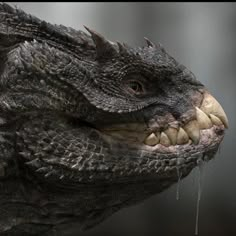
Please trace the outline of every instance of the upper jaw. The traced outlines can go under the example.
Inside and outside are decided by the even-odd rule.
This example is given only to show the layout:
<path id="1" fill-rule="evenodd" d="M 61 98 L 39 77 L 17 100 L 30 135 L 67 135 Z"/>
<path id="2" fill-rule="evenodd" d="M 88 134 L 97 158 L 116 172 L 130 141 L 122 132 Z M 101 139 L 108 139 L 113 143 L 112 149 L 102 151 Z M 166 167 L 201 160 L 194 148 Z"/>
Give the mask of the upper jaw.
<path id="1" fill-rule="evenodd" d="M 102 132 L 108 135 L 127 142 L 139 144 L 143 144 L 148 147 L 168 147 L 172 146 L 190 144 L 197 145 L 203 137 L 202 136 L 207 132 L 200 132 L 203 130 L 210 130 L 213 126 L 219 127 L 222 129 L 228 128 L 228 120 L 226 114 L 221 106 L 213 96 L 209 93 L 205 91 L 202 101 L 200 105 L 195 107 L 195 115 L 186 123 L 179 121 L 175 120 L 168 123 L 164 128 L 159 126 L 157 121 L 152 129 L 145 124 L 136 124 L 132 123 L 128 124 L 123 124 L 110 126 L 103 129 Z"/>

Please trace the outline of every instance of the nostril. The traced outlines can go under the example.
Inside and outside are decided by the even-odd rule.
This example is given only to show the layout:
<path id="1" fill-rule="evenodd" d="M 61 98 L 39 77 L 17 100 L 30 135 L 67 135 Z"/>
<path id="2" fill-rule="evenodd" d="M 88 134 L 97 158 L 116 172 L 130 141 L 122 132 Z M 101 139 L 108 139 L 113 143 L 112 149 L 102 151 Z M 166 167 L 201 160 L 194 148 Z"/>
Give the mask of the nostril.
<path id="1" fill-rule="evenodd" d="M 215 129 L 216 134 L 219 135 L 223 135 L 225 130 L 224 129 L 224 128 L 219 127 L 221 126 L 217 126 Z"/>

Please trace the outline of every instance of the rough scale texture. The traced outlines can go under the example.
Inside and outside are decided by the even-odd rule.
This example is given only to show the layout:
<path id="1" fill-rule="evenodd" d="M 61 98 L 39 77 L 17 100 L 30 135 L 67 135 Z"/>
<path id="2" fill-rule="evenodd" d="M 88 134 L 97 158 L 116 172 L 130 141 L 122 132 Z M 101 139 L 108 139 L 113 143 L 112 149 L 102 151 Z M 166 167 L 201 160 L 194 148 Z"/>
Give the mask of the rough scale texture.
<path id="1" fill-rule="evenodd" d="M 223 110 L 191 72 L 167 53 L 161 45 L 156 45 L 146 38 L 147 46 L 137 48 L 133 48 L 124 44 L 111 42 L 98 33 L 86 27 L 89 34 L 60 25 L 52 25 L 3 3 L 0 6 L 0 210 L 0 235 L 63 235 L 73 229 L 89 228 L 121 208 L 134 204 L 154 194 L 162 191 L 178 180 L 180 172 L 183 178 L 198 164 L 213 157 L 222 139 L 227 120 Z"/>

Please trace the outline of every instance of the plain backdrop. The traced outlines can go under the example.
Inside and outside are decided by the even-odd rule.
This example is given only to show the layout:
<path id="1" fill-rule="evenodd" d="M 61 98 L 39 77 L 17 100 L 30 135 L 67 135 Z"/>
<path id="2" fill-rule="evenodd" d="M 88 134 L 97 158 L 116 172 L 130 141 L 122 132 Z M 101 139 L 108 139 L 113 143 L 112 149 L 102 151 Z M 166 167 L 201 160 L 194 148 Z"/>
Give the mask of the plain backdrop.
<path id="1" fill-rule="evenodd" d="M 140 46 L 144 44 L 144 35 L 155 42 L 161 42 L 169 53 L 180 62 L 188 67 L 196 76 L 206 86 L 222 105 L 229 119 L 230 127 L 221 146 L 221 150 L 215 158 L 204 166 L 204 175 L 202 193 L 200 204 L 199 231 L 199 236 L 231 236 L 236 235 L 236 158 L 235 154 L 236 146 L 235 130 L 236 94 L 235 80 L 236 68 L 236 3 L 138 3 L 29 3 L 17 2 L 10 3 L 40 18 L 52 23 L 70 26 L 76 29 L 83 29 L 84 24 L 106 36 L 109 40 L 125 42 L 133 46 Z M 134 235 L 139 236 L 170 236 L 174 235 L 189 236 L 194 235 L 198 184 L 198 170 L 194 169 L 189 176 L 180 183 L 180 199 L 176 201 L 176 185 L 162 193 L 156 195 L 137 205 L 121 210 L 94 228 L 79 235 L 83 236 L 97 236 L 101 235 L 118 236 Z"/>

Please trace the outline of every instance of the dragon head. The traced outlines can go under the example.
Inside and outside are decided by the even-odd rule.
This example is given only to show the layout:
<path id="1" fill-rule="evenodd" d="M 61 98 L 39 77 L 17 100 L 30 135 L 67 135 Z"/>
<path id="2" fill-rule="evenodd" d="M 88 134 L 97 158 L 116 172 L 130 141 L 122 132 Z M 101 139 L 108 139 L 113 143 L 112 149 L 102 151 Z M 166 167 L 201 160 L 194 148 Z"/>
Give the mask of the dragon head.
<path id="1" fill-rule="evenodd" d="M 98 163 L 89 181 L 99 180 L 107 182 L 133 181 L 160 178 L 167 186 L 177 179 L 178 171 L 184 177 L 196 166 L 201 162 L 212 158 L 222 140 L 225 130 L 228 126 L 228 121 L 225 113 L 220 104 L 196 78 L 193 73 L 167 53 L 163 46 L 155 44 L 145 37 L 148 46 L 133 48 L 124 44 L 111 42 L 98 33 L 86 27 L 91 34 L 94 45 L 93 66 L 89 72 L 91 80 L 82 87 L 79 82 L 75 85 L 86 98 L 87 114 L 84 119 L 89 126 L 92 134 L 96 133 L 94 143 L 100 140 L 104 151 L 101 162 L 102 166 L 101 171 Z"/>
<path id="2" fill-rule="evenodd" d="M 111 42 L 98 33 L 86 27 L 90 35 L 64 26 L 52 25 L 3 3 L 0 6 L 0 108 L 1 112 L 0 123 L 0 170 L 1 192 L 0 204 L 4 214 L 0 218 L 1 230 L 15 230 L 21 224 L 32 225 L 32 233 L 39 222 L 41 230 L 43 226 L 54 230 L 57 224 L 61 230 L 62 222 L 69 223 L 74 219 L 75 224 L 101 220 L 118 209 L 144 199 L 155 193 L 160 192 L 177 181 L 181 177 L 187 176 L 193 168 L 214 156 L 223 138 L 228 122 L 226 115 L 220 104 L 196 78 L 193 73 L 170 56 L 160 44 L 156 45 L 146 38 L 147 46 L 134 48 L 124 44 Z M 19 227 L 19 232 L 24 228 Z"/>

